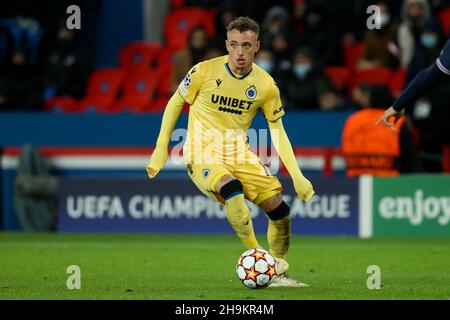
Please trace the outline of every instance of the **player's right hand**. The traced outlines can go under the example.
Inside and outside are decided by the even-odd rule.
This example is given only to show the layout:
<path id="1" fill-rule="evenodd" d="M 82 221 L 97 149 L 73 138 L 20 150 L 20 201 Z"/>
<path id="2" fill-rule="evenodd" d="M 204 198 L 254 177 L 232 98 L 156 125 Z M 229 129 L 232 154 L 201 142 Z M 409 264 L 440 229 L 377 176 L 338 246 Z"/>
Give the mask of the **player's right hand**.
<path id="1" fill-rule="evenodd" d="M 168 158 L 168 152 L 166 147 L 159 147 L 157 146 L 154 151 L 152 155 L 149 163 L 146 167 L 147 173 L 149 178 L 151 179 L 155 177 L 164 166 Z"/>
<path id="2" fill-rule="evenodd" d="M 376 127 L 382 123 L 385 125 L 394 132 L 395 132 L 395 128 L 394 126 L 398 121 L 404 114 L 404 108 L 400 111 L 395 110 L 392 106 L 390 108 L 386 109 L 384 113 L 376 123 Z M 395 122 L 391 123 L 389 121 L 391 117 L 394 117 L 394 121 Z"/>
<path id="3" fill-rule="evenodd" d="M 303 176 L 299 177 L 301 178 L 293 180 L 295 190 L 300 199 L 306 202 L 307 202 L 313 197 L 314 193 L 315 193 L 312 185 L 310 181 Z"/>

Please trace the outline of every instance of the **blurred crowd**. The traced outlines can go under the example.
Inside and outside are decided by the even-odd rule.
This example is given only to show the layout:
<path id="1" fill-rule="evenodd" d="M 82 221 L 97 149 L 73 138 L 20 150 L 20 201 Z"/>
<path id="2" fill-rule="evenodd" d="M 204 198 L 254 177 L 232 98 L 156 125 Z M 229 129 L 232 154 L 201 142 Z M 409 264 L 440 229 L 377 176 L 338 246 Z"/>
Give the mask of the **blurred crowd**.
<path id="1" fill-rule="evenodd" d="M 261 48 L 254 62 L 272 75 L 279 86 L 284 106 L 288 110 L 340 110 L 387 109 L 418 72 L 435 62 L 450 34 L 450 0 L 383 0 L 379 1 L 363 0 L 288 0 L 278 1 L 252 0 L 242 1 L 186 0 L 185 5 L 219 8 L 215 19 L 216 35 L 208 40 L 205 33 L 202 47 L 191 41 L 188 51 L 209 53 L 213 50 L 226 54 L 224 43 L 226 36 L 226 25 L 237 16 L 247 15 L 259 22 L 261 27 Z M 399 137 L 402 157 L 401 172 L 441 171 L 441 146 L 450 144 L 450 130 L 448 124 L 450 117 L 450 76 L 447 80 L 438 84 L 412 106 L 408 106 L 408 116 Z M 366 22 L 370 15 L 366 11 L 370 5 L 377 5 L 380 9 L 381 29 L 369 30 Z M 203 60 L 206 56 L 198 56 L 190 64 Z"/>
<path id="2" fill-rule="evenodd" d="M 56 0 L 37 1 L 27 0 L 0 0 L 0 111 L 42 110 L 45 100 L 54 95 L 68 95 L 79 98 L 83 96 L 88 77 L 91 70 L 91 60 L 90 55 L 78 37 L 77 32 L 66 29 L 66 8 L 71 4 L 87 3 L 89 0 L 82 1 Z"/>
<path id="3" fill-rule="evenodd" d="M 171 86 L 172 92 L 189 68 L 197 62 L 226 53 L 224 42 L 227 24 L 237 16 L 248 15 L 261 24 L 261 49 L 256 58 L 256 62 L 273 76 L 281 90 L 284 105 L 290 109 L 326 110 L 345 109 L 358 106 L 353 92 L 359 83 L 351 83 L 351 79 L 344 80 L 344 85 L 339 85 L 340 78 L 332 75 L 331 67 L 346 67 L 351 77 L 361 70 L 385 68 L 393 71 L 402 70 L 402 87 L 408 83 L 417 73 L 435 60 L 450 32 L 439 14 L 450 7 L 450 0 L 385 0 L 381 1 L 361 0 L 283 0 L 279 1 L 259 0 L 171 0 L 172 11 L 184 7 L 199 7 L 214 11 L 214 35 L 200 25 L 190 31 L 188 45 L 175 54 Z M 42 2 L 27 0 L 0 1 L 0 110 L 41 109 L 44 101 L 54 96 L 66 95 L 78 98 L 83 96 L 91 69 L 90 56 L 77 37 L 77 33 L 65 28 L 65 9 L 70 1 L 49 0 Z M 366 11 L 371 4 L 378 5 L 381 10 L 381 29 L 368 30 L 366 24 L 369 15 Z M 422 114 L 426 111 L 423 102 L 418 113 Z M 445 90 L 436 90 L 440 94 L 449 95 Z M 398 89 L 393 94 L 400 94 Z"/>
<path id="4" fill-rule="evenodd" d="M 201 61 L 225 54 L 226 27 L 234 18 L 244 15 L 255 19 L 261 26 L 261 48 L 254 62 L 273 76 L 279 87 L 286 110 L 352 110 L 364 108 L 387 108 L 418 72 L 433 63 L 439 55 L 443 45 L 450 35 L 450 0 L 282 0 L 278 1 L 260 0 L 167 0 L 170 10 L 163 30 L 164 44 L 158 44 L 159 55 L 157 59 L 157 90 L 151 93 L 152 97 L 144 97 L 139 108 L 141 112 L 155 111 L 159 113 L 190 67 Z M 73 111 L 83 111 L 85 103 L 74 105 L 85 96 L 93 72 L 92 57 L 85 40 L 79 38 L 79 33 L 66 29 L 66 8 L 72 4 L 78 4 L 86 10 L 98 0 L 47 0 L 43 1 L 25 0 L 0 0 L 0 111 L 44 110 L 47 102 L 59 97 L 72 97 Z M 449 143 L 450 136 L 447 123 L 450 118 L 450 79 L 438 85 L 408 109 L 412 120 L 410 136 L 417 146 L 429 153 L 431 163 L 441 145 Z M 168 27 L 175 27 L 174 33 L 169 32 L 167 23 L 169 15 L 187 8 L 201 8 L 204 15 L 210 19 L 208 23 L 194 23 L 182 41 L 173 46 L 183 24 L 178 20 Z M 138 75 L 135 89 L 131 88 L 129 95 L 133 98 L 139 93 L 145 95 L 144 84 L 154 81 L 152 66 L 145 76 Z M 367 23 L 370 14 L 366 12 L 370 4 L 379 6 L 381 29 L 368 30 Z M 113 95 L 106 105 L 119 98 L 111 88 L 101 83 L 97 92 Z M 141 55 L 136 55 L 131 62 L 142 62 Z M 196 19 L 182 15 L 178 19 Z M 103 111 L 112 112 L 108 105 Z M 123 106 L 114 111 L 123 112 Z M 123 83 L 131 79 L 125 77 Z M 437 150 L 427 150 L 431 146 Z"/>

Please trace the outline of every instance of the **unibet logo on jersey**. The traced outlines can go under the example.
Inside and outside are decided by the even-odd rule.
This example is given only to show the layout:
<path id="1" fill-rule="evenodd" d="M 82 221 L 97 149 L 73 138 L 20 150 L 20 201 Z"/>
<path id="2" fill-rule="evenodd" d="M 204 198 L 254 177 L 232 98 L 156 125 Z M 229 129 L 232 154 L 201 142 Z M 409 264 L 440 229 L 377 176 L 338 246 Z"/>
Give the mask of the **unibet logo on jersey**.
<path id="1" fill-rule="evenodd" d="M 243 152 L 249 152 L 249 147 L 246 140 L 246 133 L 256 113 L 261 109 L 268 121 L 274 121 L 284 115 L 284 110 L 281 103 L 279 91 L 272 78 L 266 71 L 254 64 L 251 71 L 245 75 L 239 76 L 233 73 L 227 63 L 228 55 L 202 62 L 193 67 L 186 77 L 179 85 L 178 92 L 190 106 L 188 126 L 188 135 L 183 150 L 186 161 L 192 162 L 194 154 L 209 149 L 215 149 L 215 156 L 220 160 Z M 202 130 L 193 130 L 200 127 Z"/>

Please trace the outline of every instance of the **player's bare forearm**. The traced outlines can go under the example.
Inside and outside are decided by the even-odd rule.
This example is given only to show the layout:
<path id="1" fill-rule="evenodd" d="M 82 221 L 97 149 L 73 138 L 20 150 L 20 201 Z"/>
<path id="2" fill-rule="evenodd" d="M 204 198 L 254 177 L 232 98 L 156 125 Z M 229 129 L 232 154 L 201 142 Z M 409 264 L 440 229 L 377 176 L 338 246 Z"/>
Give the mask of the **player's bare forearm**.
<path id="1" fill-rule="evenodd" d="M 304 177 L 298 165 L 292 146 L 285 130 L 281 119 L 274 121 L 268 121 L 270 131 L 271 135 L 272 141 L 282 161 L 289 173 L 293 181 L 296 192 L 301 199 L 305 201 L 309 201 L 312 197 L 314 193 L 313 187 L 309 180 Z"/>
<path id="2" fill-rule="evenodd" d="M 184 99 L 176 91 L 169 101 L 165 109 L 163 116 L 160 130 L 156 144 L 155 149 L 151 156 L 150 162 L 146 168 L 149 178 L 154 178 L 158 173 L 164 166 L 168 158 L 168 148 L 169 142 L 177 121 L 180 115 L 182 108 L 184 104 Z"/>

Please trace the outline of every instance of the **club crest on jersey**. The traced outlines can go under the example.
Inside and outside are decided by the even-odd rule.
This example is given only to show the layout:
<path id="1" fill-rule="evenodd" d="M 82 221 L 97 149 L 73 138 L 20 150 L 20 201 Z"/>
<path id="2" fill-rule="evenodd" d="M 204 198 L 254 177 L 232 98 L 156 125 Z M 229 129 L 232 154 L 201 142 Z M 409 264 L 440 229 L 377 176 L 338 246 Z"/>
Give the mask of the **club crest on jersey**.
<path id="1" fill-rule="evenodd" d="M 186 86 L 186 88 L 190 86 L 192 82 L 191 79 L 190 74 L 187 74 L 184 79 L 183 84 L 185 88 Z"/>
<path id="2" fill-rule="evenodd" d="M 210 174 L 210 170 L 208 169 L 204 169 L 203 172 L 203 178 L 206 179 L 208 178 Z"/>
<path id="3" fill-rule="evenodd" d="M 245 92 L 246 97 L 250 99 L 255 99 L 257 95 L 257 91 L 255 86 L 253 84 L 252 86 L 248 88 Z"/>

